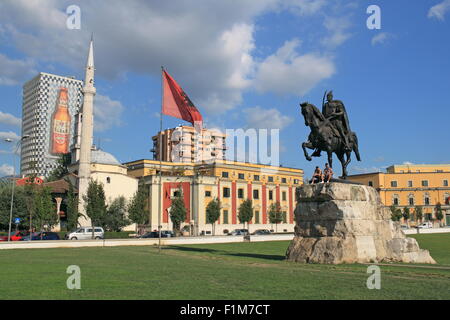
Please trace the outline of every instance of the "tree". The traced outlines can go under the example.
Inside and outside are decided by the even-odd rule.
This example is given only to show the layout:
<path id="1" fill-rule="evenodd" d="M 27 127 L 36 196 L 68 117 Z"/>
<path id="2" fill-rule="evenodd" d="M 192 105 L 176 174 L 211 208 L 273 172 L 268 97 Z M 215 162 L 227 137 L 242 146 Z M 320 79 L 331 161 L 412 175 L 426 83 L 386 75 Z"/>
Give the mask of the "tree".
<path id="1" fill-rule="evenodd" d="M 13 218 L 20 218 L 20 224 L 17 226 L 21 229 L 27 226 L 28 217 L 27 210 L 27 203 L 26 203 L 24 187 L 22 186 L 17 186 L 14 193 L 13 210 Z M 9 228 L 10 209 L 11 201 L 11 195 L 12 189 L 10 184 L 5 184 L 0 187 L 0 230 L 8 230 Z"/>
<path id="2" fill-rule="evenodd" d="M 35 219 L 35 225 L 39 231 L 49 231 L 52 227 L 56 225 L 58 221 L 55 205 L 52 200 L 51 189 L 48 187 L 44 187 L 42 188 L 36 188 L 34 193 L 34 197 Z"/>
<path id="3" fill-rule="evenodd" d="M 105 221 L 106 213 L 107 209 L 103 184 L 94 180 L 90 180 L 87 191 L 86 195 L 83 195 L 84 204 L 86 215 L 91 219 L 92 233 L 92 239 L 94 239 L 94 230 L 95 226 L 105 227 Z"/>
<path id="4" fill-rule="evenodd" d="M 252 200 L 248 199 L 245 199 L 240 205 L 238 211 L 238 217 L 239 221 L 243 224 L 243 228 L 245 228 L 245 223 L 251 221 L 253 217 L 253 213 Z"/>
<path id="5" fill-rule="evenodd" d="M 404 207 L 402 215 L 407 225 L 409 226 L 408 221 L 410 218 L 410 209 L 408 207 Z"/>
<path id="6" fill-rule="evenodd" d="M 136 224 L 137 230 L 139 226 L 142 225 L 148 224 L 149 220 L 149 212 L 146 208 L 146 204 L 148 200 L 148 194 L 145 189 L 145 185 L 139 185 L 138 190 L 129 202 L 128 207 L 128 217 L 132 222 Z"/>
<path id="7" fill-rule="evenodd" d="M 170 217 L 173 224 L 173 228 L 176 235 L 180 235 L 180 227 L 182 222 L 185 221 L 186 217 L 186 213 L 187 211 L 184 204 L 184 201 L 181 188 L 175 197 L 172 201 L 170 211 Z"/>
<path id="8" fill-rule="evenodd" d="M 275 224 L 276 226 L 276 233 L 277 231 L 277 225 L 283 221 L 283 214 L 281 210 L 281 206 L 279 202 L 277 201 L 276 203 L 272 203 L 269 208 L 269 220 L 271 224 Z"/>
<path id="9" fill-rule="evenodd" d="M 72 154 L 69 153 L 65 154 L 61 154 L 58 159 L 57 162 L 57 167 L 52 170 L 46 180 L 47 182 L 54 181 L 61 179 L 66 175 L 69 173 L 68 168 L 68 167 L 71 163 L 71 155 Z"/>
<path id="10" fill-rule="evenodd" d="M 421 206 L 415 206 L 415 213 L 417 221 L 417 225 L 418 224 L 422 221 L 423 217 L 423 211 Z"/>
<path id="11" fill-rule="evenodd" d="M 440 202 L 438 202 L 435 207 L 436 217 L 436 218 L 439 222 L 439 226 L 441 227 L 442 220 L 444 217 L 442 210 L 442 206 L 441 206 Z"/>
<path id="12" fill-rule="evenodd" d="M 393 205 L 390 207 L 391 213 L 391 219 L 398 222 L 402 218 L 402 214 L 401 209 L 397 208 L 397 207 Z"/>
<path id="13" fill-rule="evenodd" d="M 130 222 L 127 218 L 126 213 L 127 206 L 125 196 L 121 196 L 114 199 L 112 203 L 108 206 L 107 213 L 105 219 L 105 226 L 108 231 L 121 231 L 122 228 L 130 224 Z"/>
<path id="14" fill-rule="evenodd" d="M 69 181 L 68 180 L 69 185 L 69 189 L 67 195 L 66 201 L 66 205 L 67 227 L 67 231 L 71 231 L 77 228 L 78 226 L 78 221 L 80 217 L 85 216 L 79 212 L 78 209 L 79 202 L 78 200 L 78 196 L 75 194 L 73 184 Z"/>
<path id="15" fill-rule="evenodd" d="M 215 235 L 215 222 L 219 219 L 220 215 L 220 201 L 216 198 L 211 201 L 208 204 L 206 208 L 206 223 L 210 223 L 212 226 L 213 235 Z"/>

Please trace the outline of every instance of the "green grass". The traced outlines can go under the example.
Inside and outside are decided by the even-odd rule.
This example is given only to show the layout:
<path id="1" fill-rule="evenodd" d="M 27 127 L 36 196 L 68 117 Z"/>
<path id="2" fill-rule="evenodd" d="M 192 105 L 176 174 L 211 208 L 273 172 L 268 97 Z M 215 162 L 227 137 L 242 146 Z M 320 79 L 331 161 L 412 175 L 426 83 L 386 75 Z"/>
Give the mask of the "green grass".
<path id="1" fill-rule="evenodd" d="M 322 265 L 300 264 L 283 261 L 289 241 L 172 246 L 164 248 L 160 254 L 155 247 L 134 247 L 4 250 L 0 251 L 0 299 L 207 299 L 403 299 L 450 299 L 450 234 L 433 234 L 429 235 L 414 235 L 422 247 L 428 249 L 439 264 L 429 268 L 411 265 L 381 266 L 381 290 L 370 290 L 366 288 L 367 265 Z M 81 290 L 67 290 L 66 285 L 68 265 L 78 265 L 81 269 Z"/>

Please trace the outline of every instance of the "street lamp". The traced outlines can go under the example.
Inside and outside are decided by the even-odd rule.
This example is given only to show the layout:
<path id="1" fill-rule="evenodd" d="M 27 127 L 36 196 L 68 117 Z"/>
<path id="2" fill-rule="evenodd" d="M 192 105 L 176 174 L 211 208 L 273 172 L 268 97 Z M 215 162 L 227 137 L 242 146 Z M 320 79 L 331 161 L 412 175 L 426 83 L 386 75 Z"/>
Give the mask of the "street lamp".
<path id="1" fill-rule="evenodd" d="M 15 154 L 17 153 L 19 146 L 23 140 L 29 137 L 29 135 L 24 135 L 17 143 L 15 149 L 13 153 L 13 168 L 12 187 L 11 199 L 10 210 L 9 226 L 8 237 L 8 242 L 12 241 L 11 240 L 11 236 L 12 218 L 13 204 L 14 200 L 15 182 L 14 180 L 15 176 Z M 8 138 L 4 140 L 7 142 L 11 142 L 12 144 L 12 139 Z M 31 235 L 30 233 L 30 237 L 31 239 Z"/>

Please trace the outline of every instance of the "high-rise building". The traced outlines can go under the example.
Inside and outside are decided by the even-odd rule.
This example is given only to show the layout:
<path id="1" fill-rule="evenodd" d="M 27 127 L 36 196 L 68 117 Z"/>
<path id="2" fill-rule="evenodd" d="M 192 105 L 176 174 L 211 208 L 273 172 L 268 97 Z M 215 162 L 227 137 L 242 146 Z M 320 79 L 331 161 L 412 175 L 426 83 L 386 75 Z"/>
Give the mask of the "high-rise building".
<path id="1" fill-rule="evenodd" d="M 41 72 L 35 77 L 24 84 L 23 89 L 22 122 L 22 136 L 29 135 L 29 138 L 23 140 L 21 151 L 21 175 L 37 174 L 38 176 L 45 177 L 57 166 L 57 161 L 60 154 L 70 152 L 70 146 L 75 129 L 75 116 L 79 111 L 83 95 L 82 90 L 83 82 L 72 77 L 65 77 Z"/>
<path id="2" fill-rule="evenodd" d="M 187 163 L 196 162 L 210 162 L 216 160 L 224 160 L 226 149 L 226 136 L 218 130 L 202 129 L 198 133 L 192 126 L 178 126 L 178 127 L 162 131 L 153 137 L 153 147 L 152 151 L 154 160 L 162 161 Z M 162 142 L 162 148 L 159 146 Z"/>

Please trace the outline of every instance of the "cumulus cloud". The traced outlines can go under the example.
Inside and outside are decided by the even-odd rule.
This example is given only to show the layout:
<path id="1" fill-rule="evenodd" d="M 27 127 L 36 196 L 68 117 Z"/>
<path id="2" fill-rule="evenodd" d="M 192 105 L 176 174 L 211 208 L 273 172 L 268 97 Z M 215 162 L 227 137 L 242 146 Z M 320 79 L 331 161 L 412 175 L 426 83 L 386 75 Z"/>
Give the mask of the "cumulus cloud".
<path id="1" fill-rule="evenodd" d="M 374 46 L 378 44 L 382 44 L 389 40 L 390 39 L 394 37 L 392 34 L 385 32 L 381 32 L 373 37 L 371 41 L 372 46 Z"/>
<path id="2" fill-rule="evenodd" d="M 11 114 L 5 113 L 0 111 L 0 123 L 13 126 L 17 126 L 20 127 L 21 125 L 21 119 Z"/>
<path id="3" fill-rule="evenodd" d="M 0 167 L 0 176 L 2 177 L 7 176 L 11 176 L 15 173 L 14 172 L 13 166 L 6 164 L 2 164 Z"/>
<path id="4" fill-rule="evenodd" d="M 120 126 L 122 122 L 121 121 L 122 113 L 124 108 L 121 102 L 116 100 L 113 100 L 107 96 L 97 94 L 95 98 L 94 113 L 94 131 L 104 131 L 109 129 L 115 126 Z"/>
<path id="5" fill-rule="evenodd" d="M 34 63 L 31 59 L 21 60 L 17 60 L 11 59 L 4 55 L 0 53 L 0 71 L 1 69 L 0 78 L 0 85 L 16 85 L 22 82 L 27 79 L 32 75 L 36 73 L 34 69 Z"/>
<path id="6" fill-rule="evenodd" d="M 324 27 L 328 30 L 330 34 L 322 40 L 322 44 L 327 47 L 332 49 L 337 47 L 341 45 L 353 35 L 349 31 L 351 24 L 349 16 L 345 16 L 331 17 L 327 17 L 324 22 Z"/>
<path id="7" fill-rule="evenodd" d="M 430 8 L 428 12 L 428 18 L 435 18 L 442 21 L 445 20 L 445 15 L 450 9 L 450 0 L 445 0 L 440 3 Z"/>
<path id="8" fill-rule="evenodd" d="M 324 79 L 331 77 L 335 72 L 335 67 L 333 61 L 328 57 L 315 54 L 309 54 L 299 55 L 295 49 L 301 44 L 297 38 L 290 41 L 286 41 L 282 47 L 278 49 L 276 53 L 266 58 L 258 67 L 255 78 L 254 83 L 256 90 L 260 92 L 266 92 L 270 91 L 279 94 L 290 94 L 303 95 L 313 88 L 319 82 Z"/>
<path id="9" fill-rule="evenodd" d="M 247 125 L 248 128 L 263 129 L 282 129 L 290 124 L 294 120 L 287 116 L 282 115 L 279 110 L 274 108 L 270 109 L 264 109 L 258 106 L 255 107 L 244 109 Z"/>

